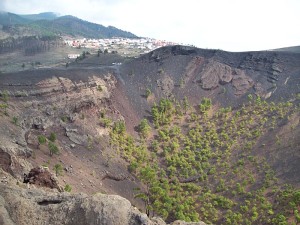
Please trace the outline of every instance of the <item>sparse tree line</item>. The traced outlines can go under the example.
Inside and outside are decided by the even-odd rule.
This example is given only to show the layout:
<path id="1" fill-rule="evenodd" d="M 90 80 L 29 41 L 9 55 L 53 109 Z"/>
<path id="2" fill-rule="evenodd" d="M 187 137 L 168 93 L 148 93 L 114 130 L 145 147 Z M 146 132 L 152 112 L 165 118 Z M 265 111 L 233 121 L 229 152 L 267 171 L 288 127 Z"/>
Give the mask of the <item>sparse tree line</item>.
<path id="1" fill-rule="evenodd" d="M 52 48 L 54 48 L 59 46 L 63 43 L 56 37 L 49 36 L 39 37 L 33 36 L 29 36 L 27 37 L 15 38 L 11 37 L 0 41 L 0 54 L 12 52 L 16 50 L 24 50 L 25 55 L 33 55 L 37 53 L 48 51 Z"/>

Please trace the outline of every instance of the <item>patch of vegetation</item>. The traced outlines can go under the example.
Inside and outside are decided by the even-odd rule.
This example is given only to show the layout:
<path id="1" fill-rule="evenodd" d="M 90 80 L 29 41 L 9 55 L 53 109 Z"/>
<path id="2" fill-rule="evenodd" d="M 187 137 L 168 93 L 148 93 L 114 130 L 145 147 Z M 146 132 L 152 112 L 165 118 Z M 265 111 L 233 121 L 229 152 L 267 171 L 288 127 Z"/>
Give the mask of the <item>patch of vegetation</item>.
<path id="1" fill-rule="evenodd" d="M 51 162 L 50 158 L 49 160 L 48 158 L 47 162 L 42 164 L 42 167 L 47 168 L 49 168 L 49 166 Z"/>
<path id="2" fill-rule="evenodd" d="M 102 117 L 104 118 L 100 118 L 100 123 L 102 126 L 106 128 L 111 127 L 112 123 L 112 120 L 111 119 L 107 117 Z"/>
<path id="3" fill-rule="evenodd" d="M 182 78 L 181 78 L 179 83 L 179 87 L 182 88 L 184 87 L 185 83 L 184 79 Z"/>
<path id="4" fill-rule="evenodd" d="M 164 72 L 163 68 L 159 68 L 161 69 L 158 69 L 158 73 L 161 74 L 165 73 Z"/>
<path id="5" fill-rule="evenodd" d="M 143 119 L 139 125 L 138 128 L 139 133 L 142 138 L 147 138 L 151 130 L 151 128 L 146 119 Z"/>
<path id="6" fill-rule="evenodd" d="M 94 147 L 93 142 L 94 144 L 93 138 L 89 136 L 87 142 L 87 148 L 88 150 L 92 150 Z"/>
<path id="7" fill-rule="evenodd" d="M 7 107 L 8 109 L 8 104 L 4 103 L 0 104 L 0 109 L 5 111 L 4 112 L 3 111 L 4 115 L 8 116 Z"/>
<path id="8" fill-rule="evenodd" d="M 87 55 L 91 54 L 87 51 L 88 52 L 83 51 L 81 55 L 80 53 L 80 56 L 77 57 L 75 61 L 78 62 L 80 60 L 82 60 L 86 58 L 86 54 Z"/>
<path id="9" fill-rule="evenodd" d="M 50 152 L 50 156 L 53 156 L 54 154 L 58 155 L 59 154 L 59 150 L 57 146 L 51 141 L 49 141 L 48 146 Z"/>
<path id="10" fill-rule="evenodd" d="M 148 87 L 145 92 L 145 96 L 148 100 L 148 98 L 152 93 L 150 89 Z"/>
<path id="11" fill-rule="evenodd" d="M 61 119 L 65 124 L 68 120 L 68 117 L 65 115 L 61 117 Z"/>
<path id="12" fill-rule="evenodd" d="M 43 135 L 39 135 L 38 138 L 39 145 L 40 144 L 45 144 L 47 142 L 47 138 Z"/>
<path id="13" fill-rule="evenodd" d="M 12 123 L 17 126 L 18 124 L 18 117 L 15 117 L 15 115 L 12 119 Z"/>
<path id="14" fill-rule="evenodd" d="M 62 165 L 58 163 L 59 164 L 55 164 L 53 169 L 54 169 L 56 176 L 62 175 L 63 170 L 63 166 Z"/>
<path id="15" fill-rule="evenodd" d="M 71 185 L 67 184 L 66 184 L 64 188 L 64 191 L 69 192 L 73 191 L 72 190 L 72 189 Z"/>
<path id="16" fill-rule="evenodd" d="M 7 102 L 8 102 L 9 98 L 9 95 L 7 90 L 2 91 L 4 92 L 0 92 L 0 94 L 2 101 Z"/>
<path id="17" fill-rule="evenodd" d="M 147 215 L 156 214 L 169 221 L 178 219 L 188 221 L 197 221 L 201 220 L 209 224 L 287 224 L 291 222 L 296 224 L 299 218 L 300 196 L 300 190 L 296 189 L 291 186 L 285 186 L 278 182 L 275 172 L 265 158 L 256 156 L 253 150 L 259 140 L 286 120 L 292 115 L 299 112 L 299 108 L 291 102 L 274 103 L 265 101 L 260 98 L 250 95 L 248 103 L 238 109 L 222 108 L 215 112 L 211 112 L 212 102 L 209 98 L 203 98 L 197 107 L 191 107 L 187 97 L 181 101 L 166 99 L 162 99 L 152 106 L 151 115 L 152 127 L 148 119 L 143 119 L 138 127 L 140 139 L 136 139 L 127 133 L 125 123 L 120 121 L 113 124 L 110 134 L 110 143 L 128 163 L 128 170 L 140 179 L 145 185 L 145 191 L 138 190 L 134 196 L 144 201 Z M 154 135 L 148 135 L 151 130 Z"/>
<path id="18" fill-rule="evenodd" d="M 56 138 L 56 133 L 52 132 L 51 133 L 48 139 L 52 142 L 55 142 L 57 137 Z"/>
<path id="19" fill-rule="evenodd" d="M 15 93 L 15 97 L 26 97 L 29 95 L 24 91 L 18 91 Z"/>
<path id="20" fill-rule="evenodd" d="M 97 86 L 97 91 L 102 92 L 103 90 L 102 86 L 100 85 Z"/>

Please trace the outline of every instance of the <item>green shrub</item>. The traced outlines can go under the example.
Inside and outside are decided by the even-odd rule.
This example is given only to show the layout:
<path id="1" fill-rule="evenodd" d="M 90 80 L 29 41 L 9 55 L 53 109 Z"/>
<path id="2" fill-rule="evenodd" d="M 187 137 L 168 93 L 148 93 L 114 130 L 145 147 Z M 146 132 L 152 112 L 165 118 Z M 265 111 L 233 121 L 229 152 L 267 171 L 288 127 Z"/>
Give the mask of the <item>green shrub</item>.
<path id="1" fill-rule="evenodd" d="M 52 132 L 51 133 L 48 139 L 52 142 L 55 142 L 56 138 L 56 134 Z"/>
<path id="2" fill-rule="evenodd" d="M 101 125 L 102 125 L 106 128 L 111 126 L 112 122 L 113 121 L 109 118 L 105 117 L 100 119 Z"/>
<path id="3" fill-rule="evenodd" d="M 52 156 L 54 154 L 59 154 L 59 150 L 57 146 L 52 142 L 51 141 L 48 143 L 48 147 L 50 152 L 50 156 Z"/>
<path id="4" fill-rule="evenodd" d="M 68 121 L 68 117 L 65 115 L 61 117 L 61 119 L 63 122 L 67 122 Z"/>
<path id="5" fill-rule="evenodd" d="M 147 88 L 145 93 L 145 97 L 148 98 L 152 93 L 150 89 L 148 88 Z"/>
<path id="6" fill-rule="evenodd" d="M 56 176 L 58 176 L 62 174 L 63 170 L 63 166 L 62 165 L 58 163 L 59 164 L 55 164 L 53 170 L 54 168 L 54 170 L 56 174 Z"/>
<path id="7" fill-rule="evenodd" d="M 45 144 L 47 140 L 45 136 L 44 135 L 40 135 L 39 134 L 38 139 L 39 144 Z"/>
<path id="8" fill-rule="evenodd" d="M 64 188 L 64 191 L 69 192 L 73 191 L 72 190 L 72 189 L 71 185 L 67 184 L 66 184 Z"/>
<path id="9" fill-rule="evenodd" d="M 103 89 L 101 85 L 98 85 L 97 88 L 98 91 L 101 92 L 103 91 Z"/>
<path id="10" fill-rule="evenodd" d="M 8 91 L 6 90 L 2 91 L 4 92 L 0 92 L 0 95 L 3 101 L 6 102 L 8 101 L 9 97 Z"/>
<path id="11" fill-rule="evenodd" d="M 131 162 L 128 168 L 129 172 L 135 172 L 138 167 L 138 163 L 136 161 L 132 161 L 134 162 Z"/>
<path id="12" fill-rule="evenodd" d="M 12 119 L 12 123 L 15 125 L 18 125 L 18 118 L 14 116 Z"/>
<path id="13" fill-rule="evenodd" d="M 147 119 L 143 119 L 139 125 L 138 127 L 139 131 L 141 137 L 145 138 L 150 134 L 151 128 L 149 124 L 148 123 Z"/>

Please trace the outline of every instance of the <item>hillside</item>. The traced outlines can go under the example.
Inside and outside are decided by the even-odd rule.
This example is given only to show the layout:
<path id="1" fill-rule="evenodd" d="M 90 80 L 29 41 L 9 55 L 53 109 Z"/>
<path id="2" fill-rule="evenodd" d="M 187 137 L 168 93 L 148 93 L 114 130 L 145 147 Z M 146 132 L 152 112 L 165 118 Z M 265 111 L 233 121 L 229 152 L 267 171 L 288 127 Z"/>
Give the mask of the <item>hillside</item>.
<path id="1" fill-rule="evenodd" d="M 122 78 L 120 84 L 124 96 L 129 96 L 132 111 L 147 121 L 139 120 L 139 125 L 131 126 L 136 123 L 135 116 L 127 117 L 126 128 L 130 131 L 135 130 L 140 132 L 140 140 L 132 143 L 131 136 L 115 127 L 111 136 L 115 144 L 130 164 L 129 168 L 149 186 L 146 196 L 150 208 L 168 220 L 179 218 L 187 221 L 200 219 L 207 223 L 228 224 L 279 224 L 280 218 L 290 218 L 289 221 L 296 221 L 297 212 L 289 213 L 299 209 L 299 200 L 293 203 L 292 196 L 299 194 L 300 181 L 298 174 L 300 169 L 299 164 L 299 90 L 300 54 L 284 52 L 257 52 L 231 53 L 215 50 L 205 50 L 179 46 L 161 48 L 123 65 L 120 69 Z M 283 207 L 288 202 L 298 205 L 294 208 Z M 123 112 L 128 108 L 121 103 L 119 110 Z M 289 199 L 282 197 L 288 193 Z M 286 184 L 291 185 L 287 189 Z"/>
<path id="2" fill-rule="evenodd" d="M 128 199 L 132 204 L 150 216 L 160 216 L 169 223 L 178 219 L 188 221 L 203 221 L 208 224 L 299 224 L 300 196 L 299 162 L 300 158 L 299 90 L 300 54 L 275 51 L 234 53 L 181 46 L 171 46 L 161 48 L 135 59 L 123 59 L 115 54 L 89 55 L 80 61 L 72 63 L 67 67 L 29 70 L 0 74 L 1 107 L 0 112 L 0 165 L 5 174 L 13 180 L 17 179 L 22 189 L 23 173 L 30 175 L 29 171 L 34 167 L 43 166 L 49 171 L 57 174 L 58 187 L 53 187 L 37 175 L 29 181 L 29 188 L 49 187 L 68 190 L 70 185 L 73 192 L 117 194 Z M 121 61 L 122 65 L 111 65 L 114 60 Z"/>
<path id="3" fill-rule="evenodd" d="M 52 12 L 48 12 L 36 14 L 22 15 L 20 15 L 8 12 L 2 11 L 0 11 L 0 24 L 5 26 L 20 25 L 20 24 L 23 25 L 33 21 L 42 20 L 53 20 L 53 19 L 57 18 L 56 14 Z"/>
<path id="4" fill-rule="evenodd" d="M 61 36 L 65 35 L 78 36 L 90 38 L 106 38 L 117 37 L 136 38 L 137 36 L 129 32 L 121 30 L 112 26 L 105 27 L 105 26 L 89 22 L 70 15 L 58 17 L 52 12 L 29 15 L 19 15 L 7 12 L 0 12 L 0 25 L 3 25 L 2 31 L 9 32 L 12 37 L 19 32 L 19 36 L 32 36 L 36 35 L 43 36 L 47 36 L 52 35 Z M 20 31 L 26 29 L 31 35 L 26 34 L 22 35 Z M 6 27 L 9 26 L 9 29 Z"/>
<path id="5" fill-rule="evenodd" d="M 65 16 L 57 17 L 53 12 L 28 15 L 19 15 L 7 12 L 0 12 L 0 54 L 8 54 L 23 51 L 25 55 L 32 55 L 43 52 L 52 51 L 63 45 L 62 37 L 65 36 L 92 38 L 110 38 L 114 37 L 137 38 L 137 36 L 131 33 L 112 26 L 105 27 L 105 26 L 82 20 L 73 16 Z"/>
<path id="6" fill-rule="evenodd" d="M 110 38 L 114 37 L 137 38 L 137 36 L 131 33 L 112 26 L 106 27 L 102 25 L 88 22 L 72 16 L 64 16 L 58 17 L 52 12 L 29 15 L 19 15 L 7 12 L 0 12 L 0 55 L 8 54 L 6 57 L 11 58 L 9 54 L 13 53 L 15 54 L 14 58 L 17 58 L 16 54 L 19 54 L 19 57 L 30 56 L 40 53 L 51 52 L 55 52 L 56 49 L 63 47 L 63 37 L 68 36 L 68 37 L 87 38 Z"/>
<path id="7" fill-rule="evenodd" d="M 23 16 L 19 16 L 19 15 L 8 12 L 0 11 L 0 24 L 5 26 L 7 25 L 24 24 L 28 23 L 31 20 L 21 17 Z"/>
<path id="8" fill-rule="evenodd" d="M 236 107 L 241 106 L 247 99 L 248 94 L 258 95 L 271 101 L 277 101 L 281 99 L 291 99 L 298 91 L 299 69 L 300 71 L 299 58 L 299 54 L 284 52 L 251 52 L 233 53 L 217 50 L 212 50 L 200 49 L 182 46 L 175 46 L 171 47 L 165 47 L 144 55 L 137 59 L 124 64 L 120 68 L 124 89 L 134 104 L 133 106 L 136 111 L 144 116 L 146 110 L 150 111 L 150 105 L 162 98 L 174 98 L 179 100 L 186 96 L 193 105 L 198 104 L 204 96 L 223 107 L 231 106 Z M 139 96 L 144 96 L 148 88 L 153 94 L 150 100 Z"/>
<path id="9" fill-rule="evenodd" d="M 106 38 L 119 37 L 136 38 L 136 36 L 129 32 L 123 31 L 114 27 L 110 26 L 106 27 L 101 25 L 82 20 L 72 16 L 63 16 L 56 19 L 50 21 L 48 20 L 41 20 L 30 23 L 29 25 L 35 27 L 36 30 L 38 28 L 43 29 L 47 28 L 51 32 L 57 35 L 63 35 L 80 36 L 90 38 Z"/>
<path id="10" fill-rule="evenodd" d="M 300 53 L 300 46 L 294 46 L 292 47 L 287 47 L 283 48 L 275 49 L 275 51 L 282 51 L 289 52 Z"/>

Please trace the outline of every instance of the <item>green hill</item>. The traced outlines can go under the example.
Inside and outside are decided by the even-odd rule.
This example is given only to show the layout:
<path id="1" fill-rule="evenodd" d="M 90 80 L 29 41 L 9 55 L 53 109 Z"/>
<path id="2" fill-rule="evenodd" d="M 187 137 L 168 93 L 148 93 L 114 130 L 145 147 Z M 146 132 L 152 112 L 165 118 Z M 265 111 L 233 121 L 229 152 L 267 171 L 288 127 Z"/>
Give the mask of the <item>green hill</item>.
<path id="1" fill-rule="evenodd" d="M 78 36 L 90 38 L 106 38 L 117 37 L 132 38 L 136 38 L 137 36 L 131 33 L 117 28 L 112 26 L 105 27 L 105 26 L 98 24 L 89 22 L 70 15 L 66 16 L 58 17 L 53 12 L 47 12 L 38 14 L 26 15 L 19 15 L 8 12 L 0 12 L 0 25 L 2 25 L 2 30 L 7 33 L 11 36 L 16 36 L 20 37 L 25 36 L 61 36 L 65 35 Z"/>
<path id="2" fill-rule="evenodd" d="M 26 18 L 19 16 L 19 15 L 7 12 L 0 12 L 0 24 L 5 26 L 8 25 L 22 24 L 26 24 L 26 23 L 30 22 L 30 20 Z"/>
<path id="3" fill-rule="evenodd" d="M 53 12 L 42 12 L 44 13 L 35 14 L 23 15 L 19 15 L 22 17 L 26 19 L 35 21 L 38 20 L 52 20 L 57 18 L 58 16 Z"/>
<path id="4" fill-rule="evenodd" d="M 122 37 L 133 38 L 138 37 L 133 34 L 119 29 L 111 26 L 106 27 L 102 25 L 97 24 L 82 20 L 73 16 L 63 16 L 56 19 L 50 21 L 48 20 L 41 20 L 35 21 L 29 24 L 29 26 L 42 29 L 46 29 L 51 32 L 57 35 L 64 35 L 81 36 L 89 38 L 110 38 L 115 36 Z"/>

